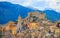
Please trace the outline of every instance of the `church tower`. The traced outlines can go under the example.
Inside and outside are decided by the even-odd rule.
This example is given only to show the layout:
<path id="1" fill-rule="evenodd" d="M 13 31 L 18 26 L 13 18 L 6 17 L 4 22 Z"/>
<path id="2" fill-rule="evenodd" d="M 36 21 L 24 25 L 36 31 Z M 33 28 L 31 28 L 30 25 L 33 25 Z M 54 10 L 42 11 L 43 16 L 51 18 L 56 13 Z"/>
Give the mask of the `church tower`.
<path id="1" fill-rule="evenodd" d="M 18 22 L 21 22 L 22 20 L 22 19 L 19 14 L 18 18 Z"/>
<path id="2" fill-rule="evenodd" d="M 19 32 L 22 28 L 22 24 L 21 26 L 22 20 L 22 19 L 19 14 L 18 19 L 17 28 L 17 32 Z"/>

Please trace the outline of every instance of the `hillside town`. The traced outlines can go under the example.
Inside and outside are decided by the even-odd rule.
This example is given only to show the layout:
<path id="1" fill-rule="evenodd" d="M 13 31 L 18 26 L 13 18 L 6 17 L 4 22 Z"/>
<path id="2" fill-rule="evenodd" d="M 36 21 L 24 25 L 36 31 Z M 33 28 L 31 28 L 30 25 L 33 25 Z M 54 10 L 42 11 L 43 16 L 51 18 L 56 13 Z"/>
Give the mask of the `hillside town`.
<path id="1" fill-rule="evenodd" d="M 38 12 L 32 12 L 28 13 L 28 16 L 26 18 L 22 19 L 19 14 L 18 19 L 16 22 L 10 21 L 6 24 L 4 25 L 0 25 L 0 37 L 3 38 L 60 38 L 60 21 L 54 22 L 52 22 L 46 18 L 46 14 Z"/>

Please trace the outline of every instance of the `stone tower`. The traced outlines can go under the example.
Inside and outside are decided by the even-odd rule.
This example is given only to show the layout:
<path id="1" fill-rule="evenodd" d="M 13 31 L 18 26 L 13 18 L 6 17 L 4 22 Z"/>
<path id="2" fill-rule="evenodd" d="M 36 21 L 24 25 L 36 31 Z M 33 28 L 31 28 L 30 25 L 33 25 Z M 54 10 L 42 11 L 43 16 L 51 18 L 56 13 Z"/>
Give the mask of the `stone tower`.
<path id="1" fill-rule="evenodd" d="M 17 31 L 20 31 L 22 28 L 22 24 L 21 26 L 22 20 L 22 19 L 19 14 L 18 18 L 17 29 Z"/>

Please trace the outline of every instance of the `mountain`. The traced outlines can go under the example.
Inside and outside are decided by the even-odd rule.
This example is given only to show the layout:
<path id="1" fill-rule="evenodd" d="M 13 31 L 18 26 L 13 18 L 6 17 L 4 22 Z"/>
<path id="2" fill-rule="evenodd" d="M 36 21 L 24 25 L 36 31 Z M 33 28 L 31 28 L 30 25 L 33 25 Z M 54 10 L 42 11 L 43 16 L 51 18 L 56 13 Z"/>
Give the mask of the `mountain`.
<path id="1" fill-rule="evenodd" d="M 29 8 L 24 7 L 20 5 L 14 4 L 7 2 L 0 2 L 0 24 L 4 24 L 11 20 L 12 21 L 16 21 L 16 19 L 17 19 L 19 15 L 23 18 L 25 18 L 26 17 L 28 12 L 30 12 L 35 11 Z"/>
<path id="2" fill-rule="evenodd" d="M 46 14 L 46 18 L 53 22 L 55 22 L 59 20 L 60 20 L 60 13 L 57 12 L 53 10 L 44 10 L 44 11 Z"/>
<path id="3" fill-rule="evenodd" d="M 5 24 L 9 21 L 16 21 L 19 15 L 23 18 L 25 18 L 27 16 L 28 12 L 38 11 L 41 12 L 40 10 L 35 10 L 31 8 L 25 7 L 17 4 L 13 4 L 9 2 L 0 2 L 0 24 Z M 60 13 L 55 12 L 57 11 L 49 10 L 43 10 L 45 11 L 42 11 L 46 13 L 46 17 L 49 21 L 50 20 L 54 22 L 58 20 L 60 20 Z"/>

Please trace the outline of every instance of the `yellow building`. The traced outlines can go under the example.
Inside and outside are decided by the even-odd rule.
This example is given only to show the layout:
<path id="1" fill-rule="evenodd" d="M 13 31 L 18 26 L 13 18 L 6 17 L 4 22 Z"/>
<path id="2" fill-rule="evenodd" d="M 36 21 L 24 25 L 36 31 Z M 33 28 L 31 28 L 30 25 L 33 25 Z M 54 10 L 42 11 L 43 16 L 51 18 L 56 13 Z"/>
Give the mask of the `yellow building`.
<path id="1" fill-rule="evenodd" d="M 28 24 L 29 29 L 32 29 L 36 30 L 37 29 L 39 24 L 34 22 Z"/>
<path id="2" fill-rule="evenodd" d="M 5 27 L 6 32 L 7 31 L 11 30 L 14 35 L 16 34 L 16 24 L 13 22 L 11 21 L 7 23 Z"/>

